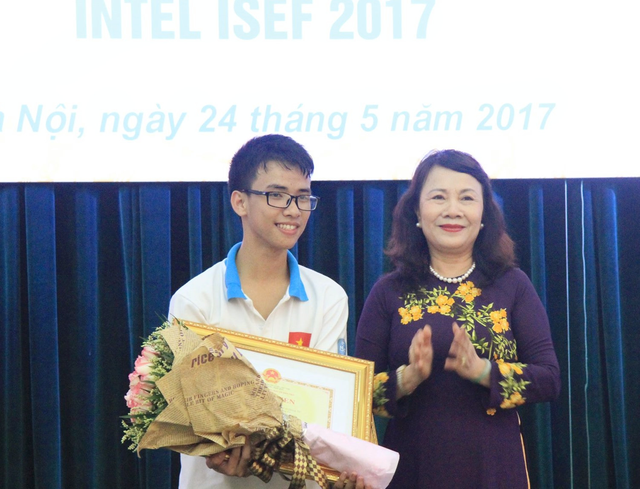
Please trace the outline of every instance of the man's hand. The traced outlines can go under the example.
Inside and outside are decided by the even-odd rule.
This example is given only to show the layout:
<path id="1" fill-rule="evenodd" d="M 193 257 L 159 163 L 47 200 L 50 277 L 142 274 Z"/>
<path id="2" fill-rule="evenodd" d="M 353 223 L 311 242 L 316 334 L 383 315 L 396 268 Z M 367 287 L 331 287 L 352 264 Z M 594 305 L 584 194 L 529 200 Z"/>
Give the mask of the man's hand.
<path id="1" fill-rule="evenodd" d="M 354 471 L 350 474 L 346 472 L 343 472 L 338 479 L 334 484 L 333 489 L 371 489 L 371 486 L 366 484 L 361 476 L 358 476 Z"/>
<path id="2" fill-rule="evenodd" d="M 251 475 L 248 469 L 251 451 L 251 447 L 248 438 L 246 442 L 242 447 L 238 447 L 206 457 L 206 463 L 207 467 L 218 472 L 228 476 L 247 477 Z"/>

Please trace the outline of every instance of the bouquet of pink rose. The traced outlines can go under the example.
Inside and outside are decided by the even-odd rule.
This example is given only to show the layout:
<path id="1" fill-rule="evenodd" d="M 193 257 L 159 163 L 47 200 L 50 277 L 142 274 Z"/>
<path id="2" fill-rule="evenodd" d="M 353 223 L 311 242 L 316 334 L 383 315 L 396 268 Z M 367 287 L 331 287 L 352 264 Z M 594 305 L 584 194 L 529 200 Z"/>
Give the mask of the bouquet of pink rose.
<path id="1" fill-rule="evenodd" d="M 126 404 L 130 411 L 128 416 L 122 416 L 126 421 L 122 421 L 124 429 L 123 443 L 128 439 L 131 443 L 128 448 L 132 450 L 136 450 L 142 438 L 151 424 L 167 406 L 167 402 L 155 381 L 164 376 L 171 370 L 175 355 L 160 332 L 172 325 L 167 320 L 158 328 L 143 342 L 141 354 L 136 358 L 134 371 L 129 374 L 129 390 L 125 396 Z"/>
<path id="2" fill-rule="evenodd" d="M 122 441 L 130 441 L 130 450 L 165 448 L 189 455 L 206 456 L 244 445 L 248 439 L 251 445 L 250 471 L 267 483 L 275 471 L 284 471 L 291 476 L 290 489 L 305 488 L 305 478 L 315 480 L 322 488 L 328 488 L 326 475 L 318 462 L 339 471 L 357 471 L 373 489 L 382 489 L 387 486 L 397 467 L 398 454 L 368 442 L 311 424 L 282 413 L 282 400 L 269 389 L 260 375 L 236 347 L 218 332 L 202 338 L 176 319 L 173 323 L 165 322 L 144 341 L 141 355 L 136 359 L 134 371 L 129 375 L 129 390 L 125 397 L 130 414 L 123 416 L 124 435 Z"/>

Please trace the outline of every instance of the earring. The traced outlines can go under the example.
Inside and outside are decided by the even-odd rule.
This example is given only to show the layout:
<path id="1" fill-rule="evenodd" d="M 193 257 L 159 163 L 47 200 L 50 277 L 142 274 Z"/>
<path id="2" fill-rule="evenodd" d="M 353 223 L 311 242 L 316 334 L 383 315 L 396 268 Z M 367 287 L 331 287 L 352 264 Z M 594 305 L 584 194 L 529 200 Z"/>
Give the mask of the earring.
<path id="1" fill-rule="evenodd" d="M 422 227 L 420 222 L 416 222 L 416 226 L 417 228 L 421 228 Z"/>
<path id="2" fill-rule="evenodd" d="M 480 229 L 484 228 L 484 223 L 481 223 L 480 228 Z"/>

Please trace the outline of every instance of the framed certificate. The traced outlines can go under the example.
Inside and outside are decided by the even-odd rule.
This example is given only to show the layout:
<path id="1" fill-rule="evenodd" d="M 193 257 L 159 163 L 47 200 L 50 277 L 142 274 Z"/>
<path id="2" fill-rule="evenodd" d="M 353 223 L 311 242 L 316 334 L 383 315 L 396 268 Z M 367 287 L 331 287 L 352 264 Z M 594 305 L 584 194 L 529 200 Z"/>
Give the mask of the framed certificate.
<path id="1" fill-rule="evenodd" d="M 304 421 L 324 426 L 338 432 L 356 437 L 368 441 L 377 442 L 372 421 L 372 384 L 374 369 L 374 363 L 370 361 L 309 348 L 193 322 L 180 321 L 187 327 L 202 336 L 217 332 L 228 339 L 249 361 L 260 374 L 272 391 L 282 399 L 284 412 L 295 416 Z"/>

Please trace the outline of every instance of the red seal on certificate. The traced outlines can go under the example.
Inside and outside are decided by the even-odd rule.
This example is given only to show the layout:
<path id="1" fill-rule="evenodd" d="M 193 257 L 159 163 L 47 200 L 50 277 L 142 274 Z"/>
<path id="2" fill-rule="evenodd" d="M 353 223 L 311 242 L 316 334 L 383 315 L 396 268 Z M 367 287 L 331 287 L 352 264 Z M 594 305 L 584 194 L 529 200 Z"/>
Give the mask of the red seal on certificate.
<path id="1" fill-rule="evenodd" d="M 265 381 L 269 383 L 278 383 L 281 379 L 281 375 L 277 370 L 272 368 L 267 368 L 269 369 L 265 369 L 262 373 L 262 376 Z"/>

